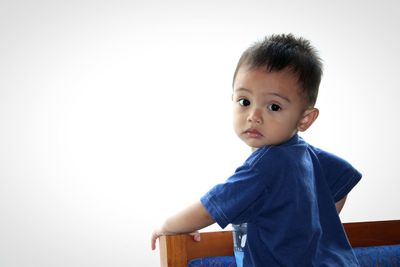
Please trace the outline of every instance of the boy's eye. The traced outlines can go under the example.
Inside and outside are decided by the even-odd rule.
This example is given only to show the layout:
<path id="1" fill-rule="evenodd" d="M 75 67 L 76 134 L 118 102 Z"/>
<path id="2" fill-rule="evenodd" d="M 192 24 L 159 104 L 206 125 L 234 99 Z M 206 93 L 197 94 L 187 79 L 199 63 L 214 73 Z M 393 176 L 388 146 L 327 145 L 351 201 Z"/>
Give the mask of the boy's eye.
<path id="1" fill-rule="evenodd" d="M 238 101 L 241 106 L 249 106 L 250 105 L 250 101 L 246 99 L 241 99 Z"/>
<path id="2" fill-rule="evenodd" d="M 268 109 L 271 111 L 277 111 L 281 110 L 281 107 L 279 105 L 275 104 L 272 104 L 268 106 Z"/>

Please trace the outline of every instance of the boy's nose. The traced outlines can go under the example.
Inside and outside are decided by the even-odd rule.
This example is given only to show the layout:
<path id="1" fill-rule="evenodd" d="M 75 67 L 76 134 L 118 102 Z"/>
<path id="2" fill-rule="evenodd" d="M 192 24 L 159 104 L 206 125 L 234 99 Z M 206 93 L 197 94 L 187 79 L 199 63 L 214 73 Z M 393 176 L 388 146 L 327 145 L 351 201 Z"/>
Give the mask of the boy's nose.
<path id="1" fill-rule="evenodd" d="M 252 123 L 261 124 L 263 121 L 261 111 L 259 109 L 255 109 L 251 111 L 249 115 L 247 120 Z"/>

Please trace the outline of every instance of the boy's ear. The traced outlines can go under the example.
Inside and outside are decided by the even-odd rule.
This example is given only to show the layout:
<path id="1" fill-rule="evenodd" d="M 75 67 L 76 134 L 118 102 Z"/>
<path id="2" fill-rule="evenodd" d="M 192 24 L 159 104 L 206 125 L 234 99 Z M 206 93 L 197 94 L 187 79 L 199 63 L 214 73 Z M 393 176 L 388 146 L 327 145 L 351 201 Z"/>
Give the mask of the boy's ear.
<path id="1" fill-rule="evenodd" d="M 307 130 L 313 123 L 317 118 L 319 114 L 319 110 L 316 108 L 309 108 L 303 112 L 302 117 L 299 122 L 297 128 L 299 131 L 303 132 Z"/>

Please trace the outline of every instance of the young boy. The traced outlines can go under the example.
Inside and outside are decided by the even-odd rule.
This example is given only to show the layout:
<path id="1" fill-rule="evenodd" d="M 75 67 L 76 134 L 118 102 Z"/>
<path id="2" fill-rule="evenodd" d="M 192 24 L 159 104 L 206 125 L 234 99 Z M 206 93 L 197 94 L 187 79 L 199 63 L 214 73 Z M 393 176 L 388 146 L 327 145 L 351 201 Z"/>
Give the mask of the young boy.
<path id="1" fill-rule="evenodd" d="M 299 137 L 297 133 L 307 130 L 318 117 L 319 111 L 314 107 L 322 74 L 322 65 L 314 49 L 307 40 L 290 35 L 273 35 L 247 49 L 240 58 L 233 78 L 233 92 L 234 128 L 236 134 L 254 151 L 226 182 L 215 186 L 197 202 L 166 220 L 164 224 L 153 232 L 151 244 L 153 249 L 159 236 L 181 233 L 190 233 L 216 222 L 224 229 L 229 223 L 243 226 L 247 237 L 245 242 L 243 261 L 237 265 L 253 266 L 359 266 L 345 234 L 338 214 L 345 201 L 347 195 L 361 178 L 361 174 L 343 159 L 312 146 Z"/>

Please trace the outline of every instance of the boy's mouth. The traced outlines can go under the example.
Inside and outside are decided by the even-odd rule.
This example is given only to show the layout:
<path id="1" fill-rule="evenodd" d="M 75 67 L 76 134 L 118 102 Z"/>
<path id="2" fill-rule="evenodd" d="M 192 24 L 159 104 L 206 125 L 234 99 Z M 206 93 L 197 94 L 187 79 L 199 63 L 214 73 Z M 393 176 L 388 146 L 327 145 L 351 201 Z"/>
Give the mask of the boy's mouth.
<path id="1" fill-rule="evenodd" d="M 251 129 L 247 129 L 245 132 L 244 130 L 244 134 L 251 138 L 259 138 L 263 136 L 260 132 L 255 129 L 249 128 Z"/>

